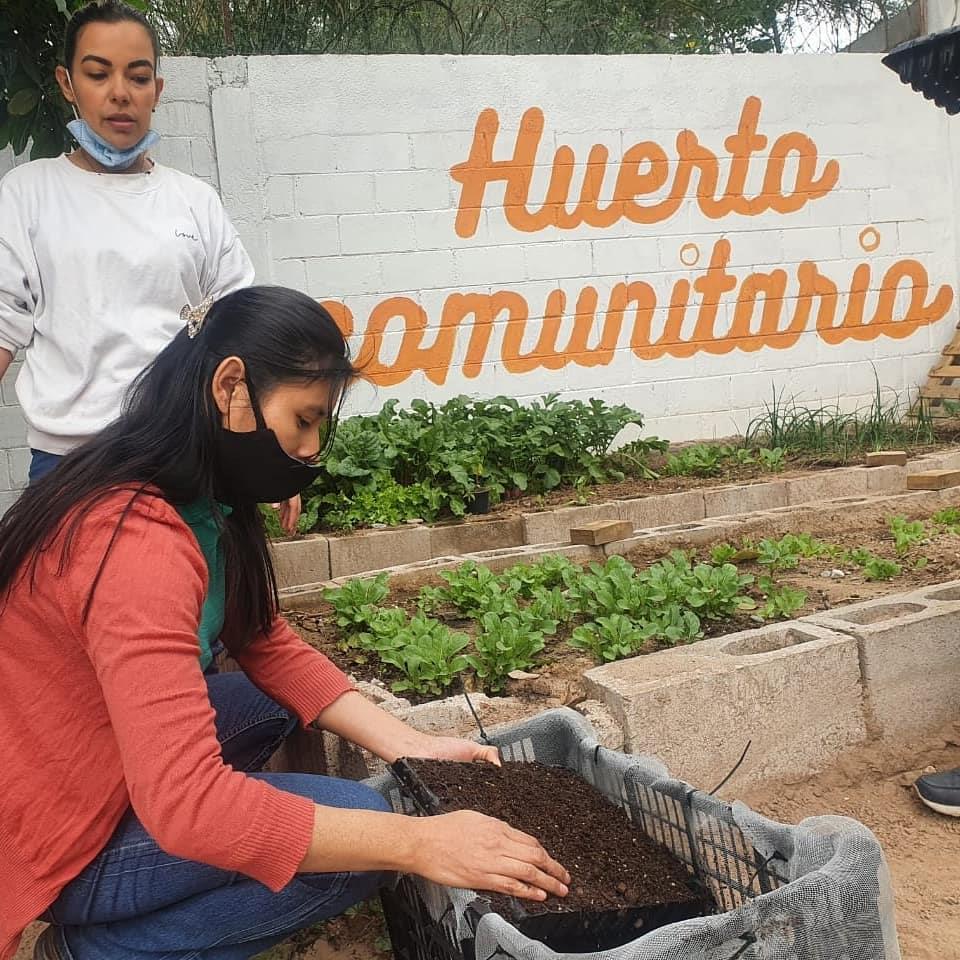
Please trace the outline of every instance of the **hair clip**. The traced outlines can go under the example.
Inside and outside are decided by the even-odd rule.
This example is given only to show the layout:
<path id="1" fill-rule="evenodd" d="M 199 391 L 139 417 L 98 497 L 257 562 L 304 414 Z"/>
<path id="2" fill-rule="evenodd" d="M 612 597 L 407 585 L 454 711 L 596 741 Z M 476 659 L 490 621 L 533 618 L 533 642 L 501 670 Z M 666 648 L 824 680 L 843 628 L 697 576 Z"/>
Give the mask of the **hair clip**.
<path id="1" fill-rule="evenodd" d="M 198 306 L 192 307 L 188 304 L 183 307 L 180 312 L 180 318 L 186 325 L 189 339 L 194 339 L 199 333 L 203 325 L 208 312 L 213 302 L 212 297 L 205 297 Z"/>

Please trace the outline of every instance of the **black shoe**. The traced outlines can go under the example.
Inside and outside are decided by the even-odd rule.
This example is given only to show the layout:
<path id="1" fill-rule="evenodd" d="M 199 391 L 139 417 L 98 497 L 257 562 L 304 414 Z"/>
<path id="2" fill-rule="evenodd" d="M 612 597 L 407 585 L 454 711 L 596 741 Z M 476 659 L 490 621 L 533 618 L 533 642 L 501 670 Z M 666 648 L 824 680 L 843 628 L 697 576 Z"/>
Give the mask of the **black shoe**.
<path id="1" fill-rule="evenodd" d="M 952 770 L 925 775 L 919 778 L 915 783 L 915 790 L 923 803 L 937 812 L 949 816 L 960 817 L 960 767 Z"/>
<path id="2" fill-rule="evenodd" d="M 33 960 L 64 960 L 64 955 L 61 951 L 59 945 L 58 929 L 52 926 L 48 926 L 40 935 L 35 944 L 33 955 Z"/>

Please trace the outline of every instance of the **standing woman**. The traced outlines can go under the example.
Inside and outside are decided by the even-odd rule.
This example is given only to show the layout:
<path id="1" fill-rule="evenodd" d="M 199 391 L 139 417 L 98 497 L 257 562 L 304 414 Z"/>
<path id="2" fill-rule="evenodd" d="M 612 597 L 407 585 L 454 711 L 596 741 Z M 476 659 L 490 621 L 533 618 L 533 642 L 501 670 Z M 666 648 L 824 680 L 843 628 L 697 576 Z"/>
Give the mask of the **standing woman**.
<path id="1" fill-rule="evenodd" d="M 126 388 L 178 332 L 182 306 L 220 297 L 253 282 L 254 269 L 215 191 L 200 180 L 150 160 L 148 150 L 160 137 L 151 128 L 151 118 L 164 86 L 157 74 L 158 44 L 156 34 L 144 16 L 119 0 L 95 0 L 75 13 L 66 28 L 63 64 L 56 69 L 60 89 L 77 116 L 68 126 L 80 147 L 71 153 L 18 166 L 0 181 L 0 378 L 20 351 L 24 361 L 15 388 L 28 425 L 31 483 L 117 417 Z M 283 524 L 292 529 L 300 505 L 298 497 L 283 510 Z"/>

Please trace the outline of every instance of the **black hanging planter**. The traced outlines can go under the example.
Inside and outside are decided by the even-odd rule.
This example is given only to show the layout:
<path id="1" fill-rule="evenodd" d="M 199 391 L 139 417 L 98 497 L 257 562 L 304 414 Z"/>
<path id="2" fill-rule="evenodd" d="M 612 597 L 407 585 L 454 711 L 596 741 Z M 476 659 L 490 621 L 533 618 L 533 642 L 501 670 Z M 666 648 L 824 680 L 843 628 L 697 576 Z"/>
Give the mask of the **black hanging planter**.
<path id="1" fill-rule="evenodd" d="M 946 111 L 951 116 L 960 113 L 960 25 L 901 44 L 881 59 L 883 64 L 897 73 L 902 81 Z"/>
<path id="2" fill-rule="evenodd" d="M 473 499 L 468 502 L 467 506 L 467 510 L 470 514 L 477 515 L 490 513 L 490 490 L 483 488 L 479 488 L 475 491 Z"/>

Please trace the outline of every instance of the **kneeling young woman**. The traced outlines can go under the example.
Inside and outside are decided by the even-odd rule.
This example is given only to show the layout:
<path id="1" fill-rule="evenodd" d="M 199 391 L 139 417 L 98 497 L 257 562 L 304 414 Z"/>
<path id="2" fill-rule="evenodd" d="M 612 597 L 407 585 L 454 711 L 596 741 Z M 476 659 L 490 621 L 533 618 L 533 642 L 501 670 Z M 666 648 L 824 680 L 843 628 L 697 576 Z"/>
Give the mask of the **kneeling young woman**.
<path id="1" fill-rule="evenodd" d="M 0 521 L 0 770 L 0 959 L 12 957 L 24 927 L 37 917 L 50 923 L 37 946 L 36 957 L 108 960 L 143 958 L 247 958 L 372 894 L 386 871 L 413 872 L 442 883 L 536 898 L 565 893 L 568 875 L 533 838 L 471 811 L 418 819 L 392 814 L 380 796 L 359 783 L 312 775 L 259 772 L 295 724 L 314 722 L 390 761 L 402 755 L 497 762 L 492 747 L 419 733 L 367 702 L 331 662 L 300 639 L 279 615 L 276 586 L 258 503 L 287 499 L 310 484 L 354 373 L 341 332 L 315 300 L 281 287 L 250 287 L 190 313 L 185 327 L 134 384 L 121 417 L 27 491 Z M 203 672 L 218 637 L 243 670 L 233 673 Z"/>

